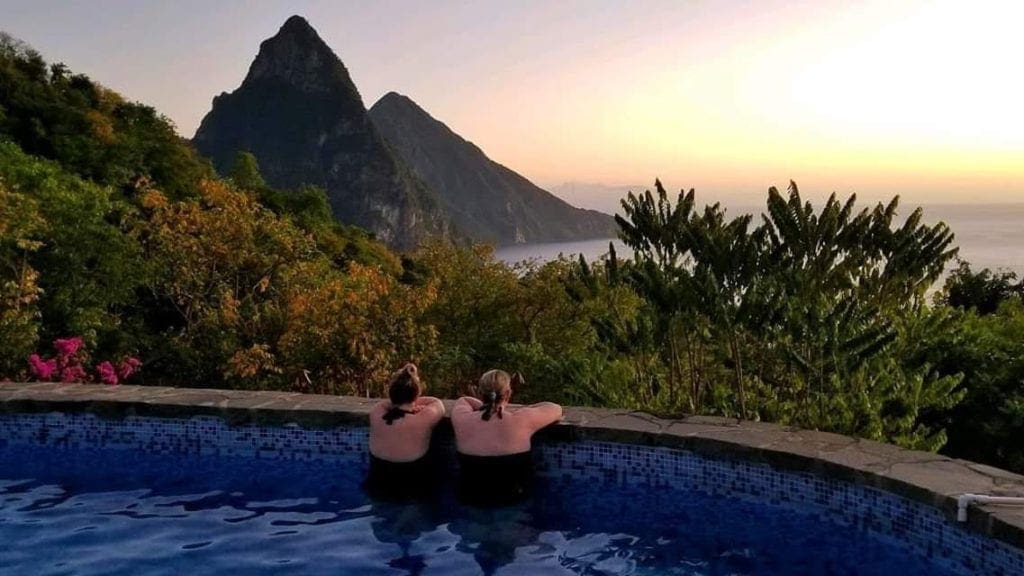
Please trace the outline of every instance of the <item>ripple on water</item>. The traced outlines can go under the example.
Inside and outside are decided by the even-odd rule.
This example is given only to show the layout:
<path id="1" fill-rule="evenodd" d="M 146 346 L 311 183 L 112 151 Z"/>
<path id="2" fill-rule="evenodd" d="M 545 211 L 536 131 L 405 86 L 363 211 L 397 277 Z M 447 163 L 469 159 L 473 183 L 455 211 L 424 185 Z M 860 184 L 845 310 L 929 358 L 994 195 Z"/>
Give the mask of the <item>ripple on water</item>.
<path id="1" fill-rule="evenodd" d="M 605 488 L 591 483 L 553 482 L 531 502 L 505 509 L 483 510 L 461 507 L 447 491 L 435 501 L 414 506 L 370 501 L 359 489 L 363 469 L 355 462 L 334 464 L 228 458 L 161 456 L 97 450 L 64 450 L 0 447 L 0 551 L 5 576 L 20 574 L 204 574 L 227 573 L 264 574 L 472 574 L 485 573 L 618 575 L 715 574 L 895 574 L 909 576 L 950 574 L 889 543 L 818 517 L 813 511 L 754 504 L 694 493 L 631 487 Z"/>

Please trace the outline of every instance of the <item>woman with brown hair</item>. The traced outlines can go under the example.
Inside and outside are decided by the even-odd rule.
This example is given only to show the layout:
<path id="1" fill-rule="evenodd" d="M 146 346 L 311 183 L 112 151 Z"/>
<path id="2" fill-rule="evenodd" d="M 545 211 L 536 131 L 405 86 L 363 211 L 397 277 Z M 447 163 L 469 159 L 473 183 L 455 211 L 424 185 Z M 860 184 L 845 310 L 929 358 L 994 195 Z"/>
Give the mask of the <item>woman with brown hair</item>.
<path id="1" fill-rule="evenodd" d="M 372 494 L 389 497 L 415 497 L 429 492 L 434 478 L 434 468 L 430 462 L 429 451 L 432 431 L 445 415 L 445 407 L 439 399 L 422 395 L 423 389 L 416 365 L 409 363 L 393 374 L 389 388 L 389 399 L 380 401 L 371 409 L 369 441 L 370 464 L 366 487 Z"/>
<path id="2" fill-rule="evenodd" d="M 563 409 L 558 404 L 546 402 L 515 408 L 509 407 L 513 386 L 520 387 L 524 382 L 519 372 L 511 376 L 502 370 L 490 370 L 480 378 L 477 389 L 479 399 L 465 396 L 457 401 L 451 415 L 460 470 L 460 494 L 467 502 L 475 504 L 505 504 L 517 501 L 528 493 L 533 474 L 533 465 L 531 453 L 531 437 L 537 431 L 561 419 Z"/>

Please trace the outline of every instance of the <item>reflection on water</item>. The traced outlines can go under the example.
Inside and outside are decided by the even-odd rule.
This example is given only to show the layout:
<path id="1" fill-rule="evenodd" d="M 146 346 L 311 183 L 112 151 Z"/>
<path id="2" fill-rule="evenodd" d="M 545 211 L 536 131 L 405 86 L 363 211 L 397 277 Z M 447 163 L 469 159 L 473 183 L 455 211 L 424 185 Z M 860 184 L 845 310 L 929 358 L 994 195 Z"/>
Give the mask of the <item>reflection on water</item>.
<path id="1" fill-rule="evenodd" d="M 407 504 L 372 501 L 360 489 L 364 468 L 359 459 L 330 463 L 256 459 L 143 455 L 132 451 L 68 450 L 0 447 L 0 561 L 5 576 L 17 574 L 206 573 L 281 574 L 771 574 L 949 574 L 926 560 L 853 528 L 836 525 L 808 510 L 753 504 L 723 497 L 638 486 L 611 486 L 588 482 L 541 480 L 533 500 L 507 509 L 477 509 L 459 504 L 447 489 L 430 502 Z"/>

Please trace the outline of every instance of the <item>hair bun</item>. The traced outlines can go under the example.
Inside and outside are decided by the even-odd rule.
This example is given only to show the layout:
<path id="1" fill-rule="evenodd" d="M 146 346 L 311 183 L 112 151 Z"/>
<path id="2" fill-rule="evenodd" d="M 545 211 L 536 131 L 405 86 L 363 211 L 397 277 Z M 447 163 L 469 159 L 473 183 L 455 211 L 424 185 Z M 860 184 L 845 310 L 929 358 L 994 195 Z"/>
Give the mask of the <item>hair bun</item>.
<path id="1" fill-rule="evenodd" d="M 411 363 L 407 363 L 404 368 L 405 372 L 410 375 L 417 375 L 418 370 L 415 364 Z"/>
<path id="2" fill-rule="evenodd" d="M 512 374 L 511 379 L 511 384 L 518 386 L 525 384 L 525 380 L 520 372 L 517 371 Z"/>

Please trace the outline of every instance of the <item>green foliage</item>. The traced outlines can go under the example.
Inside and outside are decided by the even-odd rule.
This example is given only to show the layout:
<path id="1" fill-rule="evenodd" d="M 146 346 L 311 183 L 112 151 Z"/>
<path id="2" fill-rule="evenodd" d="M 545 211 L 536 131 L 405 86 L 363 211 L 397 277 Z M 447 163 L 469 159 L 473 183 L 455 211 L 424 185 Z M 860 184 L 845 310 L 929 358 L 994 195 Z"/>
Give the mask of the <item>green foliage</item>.
<path id="1" fill-rule="evenodd" d="M 320 250 L 327 254 L 339 267 L 346 267 L 350 262 L 381 267 L 392 274 L 397 274 L 402 270 L 400 260 L 384 245 L 376 241 L 370 234 L 358 227 L 338 223 L 334 218 L 325 189 L 314 186 L 303 186 L 295 190 L 281 190 L 267 186 L 260 172 L 256 157 L 248 152 L 239 152 L 230 173 L 230 179 L 237 187 L 254 193 L 261 204 L 279 215 L 288 217 L 303 230 L 313 235 Z"/>
<path id="2" fill-rule="evenodd" d="M 921 413 L 955 404 L 956 376 L 936 376 L 926 364 L 909 365 L 899 354 L 900 320 L 920 309 L 927 289 L 956 251 L 949 248 L 953 236 L 945 225 L 924 226 L 918 209 L 900 226 L 893 226 L 899 200 L 856 212 L 854 196 L 841 204 L 833 195 L 819 212 L 802 200 L 794 183 L 786 197 L 771 188 L 762 224 L 751 229 L 752 218 L 746 215 L 730 219 L 718 204 L 697 211 L 693 190 L 672 202 L 658 181 L 655 193 L 631 194 L 623 201 L 624 216 L 617 216 L 623 241 L 637 252 L 636 262 L 623 266 L 623 277 L 647 302 L 670 411 L 706 412 L 774 420 L 897 442 L 916 447 L 935 448 L 942 443 L 942 432 L 923 425 Z M 656 369 L 649 388 L 659 388 Z"/>
<path id="3" fill-rule="evenodd" d="M 312 186 L 305 186 L 295 190 L 284 191 L 266 187 L 259 189 L 257 195 L 260 203 L 280 215 L 288 217 L 303 230 L 311 234 L 315 239 L 320 250 L 330 257 L 335 264 L 343 268 L 352 262 L 379 267 L 391 274 L 399 274 L 403 269 L 398 256 L 367 232 L 356 226 L 341 224 L 334 219 L 325 190 Z"/>
<path id="4" fill-rule="evenodd" d="M 409 314 L 424 300 L 418 295 L 400 297 L 401 260 L 364 231 L 335 223 L 324 190 L 313 188 L 279 192 L 264 185 L 253 156 L 241 158 L 235 177 L 247 192 L 207 179 L 213 173 L 165 119 L 146 106 L 134 104 L 57 64 L 48 68 L 40 55 L 6 35 L 0 38 L 0 139 L 0 167 L 0 267 L 0 369 L 4 376 L 19 377 L 38 342 L 73 335 L 84 336 L 89 347 L 108 357 L 140 352 L 147 365 L 146 378 L 160 383 L 289 387 L 307 369 L 319 390 L 351 390 L 379 383 L 391 364 L 405 361 L 409 347 L 384 343 L 382 339 L 404 340 L 407 332 L 381 331 L 377 343 L 355 345 L 347 356 L 322 347 L 361 339 L 350 331 L 375 314 Z M 337 286 L 364 295 L 321 330 L 334 335 L 303 355 L 288 346 L 298 328 L 288 323 L 301 301 L 319 301 L 309 291 L 339 295 L 326 287 Z M 430 328 L 418 341 L 432 343 Z M 314 362 L 311 358 L 332 358 L 332 362 Z"/>
<path id="5" fill-rule="evenodd" d="M 491 368 L 500 356 L 502 347 L 509 339 L 514 327 L 515 293 L 518 287 L 518 278 L 513 270 L 494 259 L 492 250 L 482 246 L 469 249 L 460 249 L 447 243 L 433 242 L 423 248 L 417 258 L 421 267 L 426 269 L 438 293 L 438 298 L 428 311 L 425 321 L 439 327 L 439 343 L 441 351 L 434 360 L 433 369 L 446 375 L 445 382 L 447 394 L 453 394 L 473 383 L 482 371 Z"/>
<path id="6" fill-rule="evenodd" d="M 174 130 L 173 124 L 150 107 L 125 101 L 121 96 L 93 82 L 84 75 L 71 73 L 61 63 L 48 66 L 39 54 L 6 34 L 0 35 L 0 136 L 15 143 L 27 153 L 57 161 L 66 170 L 83 178 L 129 191 L 146 182 L 154 182 L 173 195 L 187 194 L 200 179 L 211 175 L 211 169 Z"/>
<path id="7" fill-rule="evenodd" d="M 259 190 L 267 186 L 260 172 L 256 157 L 250 152 L 239 152 L 236 157 L 228 176 L 237 187 L 248 190 Z"/>
<path id="8" fill-rule="evenodd" d="M 391 367 L 407 360 L 423 358 L 432 345 L 434 329 L 417 321 L 432 298 L 430 287 L 416 292 L 379 268 L 352 263 L 340 268 L 320 249 L 315 239 L 287 216 L 276 215 L 247 193 L 215 180 L 200 183 L 196 199 L 174 201 L 153 190 L 141 196 L 142 210 L 132 227 L 155 271 L 146 289 L 153 298 L 153 308 L 164 310 L 151 327 L 161 332 L 164 345 L 148 365 L 151 369 L 193 382 L 220 381 L 229 386 L 264 388 L 289 388 L 330 393 L 379 393 Z"/>
<path id="9" fill-rule="evenodd" d="M 38 271 L 33 268 L 29 259 L 41 246 L 39 239 L 45 222 L 39 214 L 38 203 L 30 197 L 11 191 L 4 180 L 0 180 L 0 374 L 13 375 L 21 373 L 26 359 L 35 349 L 38 341 L 39 321 L 38 303 L 41 293 L 38 283 Z"/>
<path id="10" fill-rule="evenodd" d="M 964 401 L 949 409 L 932 414 L 931 419 L 946 427 L 949 439 L 942 451 L 949 455 L 988 463 L 1024 473 L 1024 391 L 1024 302 L 1018 295 L 1005 300 L 994 313 L 982 314 L 975 310 L 964 311 L 947 307 L 938 307 L 934 313 L 944 319 L 942 328 L 923 330 L 915 335 L 919 354 L 941 374 L 962 375 L 958 392 Z"/>
<path id="11" fill-rule="evenodd" d="M 8 222 L 2 241 L 5 268 L 22 278 L 22 291 L 33 291 L 24 279 L 37 275 L 39 295 L 37 304 L 42 323 L 35 328 L 46 341 L 67 335 L 82 335 L 92 345 L 123 329 L 123 315 L 134 305 L 136 289 L 141 285 L 145 270 L 138 245 L 122 229 L 121 222 L 131 210 L 130 206 L 115 198 L 109 190 L 65 173 L 52 163 L 27 156 L 11 143 L 0 142 L 0 183 L 12 204 L 3 208 Z M 18 346 L 16 355 L 24 351 Z"/>
<path id="12" fill-rule="evenodd" d="M 511 267 L 495 259 L 491 248 L 483 246 L 464 248 L 438 242 L 427 245 L 410 265 L 420 282 L 429 283 L 436 291 L 436 298 L 422 320 L 437 328 L 437 347 L 424 366 L 424 371 L 442 384 L 440 393 L 451 395 L 467 390 L 485 370 L 497 367 L 512 367 L 527 374 L 527 384 L 515 393 L 518 400 L 527 402 L 544 399 L 572 402 L 593 402 L 594 396 L 590 390 L 601 386 L 611 351 L 602 345 L 592 318 L 611 316 L 610 307 L 627 305 L 605 294 L 587 293 L 574 263 L 561 259 L 543 264 L 531 263 Z"/>
<path id="13" fill-rule="evenodd" d="M 976 273 L 972 272 L 969 263 L 961 261 L 956 269 L 952 271 L 946 280 L 940 298 L 940 302 L 959 309 L 973 310 L 982 315 L 990 314 L 996 311 L 1002 303 L 1016 297 L 1024 297 L 1024 281 L 1018 282 L 1015 273 L 1006 271 L 994 273 L 987 268 Z"/>

